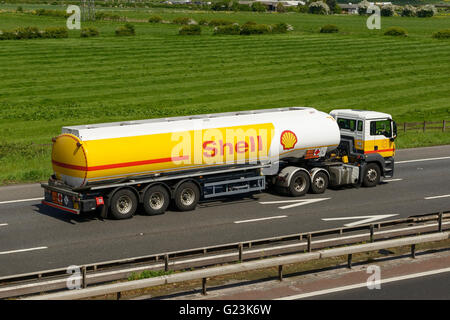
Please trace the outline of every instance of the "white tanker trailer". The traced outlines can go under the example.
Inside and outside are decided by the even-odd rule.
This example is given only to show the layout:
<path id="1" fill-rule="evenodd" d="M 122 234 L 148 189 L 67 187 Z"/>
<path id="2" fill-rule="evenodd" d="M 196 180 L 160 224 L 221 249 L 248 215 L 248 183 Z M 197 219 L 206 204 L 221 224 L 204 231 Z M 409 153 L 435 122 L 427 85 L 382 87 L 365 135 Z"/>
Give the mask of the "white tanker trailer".
<path id="1" fill-rule="evenodd" d="M 357 110 L 335 110 L 328 114 L 309 108 L 294 107 L 202 115 L 64 127 L 61 134 L 53 139 L 52 162 L 54 173 L 46 184 L 41 184 L 45 191 L 43 204 L 77 214 L 100 209 L 103 217 L 110 213 L 114 218 L 121 219 L 132 217 L 141 202 L 147 215 L 163 214 L 172 200 L 180 211 L 193 210 L 199 201 L 231 195 L 256 192 L 269 188 L 291 196 L 301 196 L 308 192 L 323 193 L 328 186 L 353 185 L 376 186 L 382 176 L 389 177 L 393 176 L 396 128 L 391 116 L 383 113 Z"/>

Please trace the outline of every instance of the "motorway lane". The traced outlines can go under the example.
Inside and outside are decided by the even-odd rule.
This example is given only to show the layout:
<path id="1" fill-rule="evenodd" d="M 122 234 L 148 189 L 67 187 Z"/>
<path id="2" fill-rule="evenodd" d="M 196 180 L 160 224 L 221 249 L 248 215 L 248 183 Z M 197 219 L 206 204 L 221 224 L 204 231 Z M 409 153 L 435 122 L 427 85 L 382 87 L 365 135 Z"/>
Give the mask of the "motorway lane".
<path id="1" fill-rule="evenodd" d="M 450 194 L 450 158 L 430 161 L 399 163 L 396 168 L 395 177 L 402 180 L 388 182 L 374 188 L 343 188 L 346 190 L 328 190 L 322 195 L 308 195 L 299 199 L 331 198 L 322 201 L 283 210 L 278 208 L 283 204 L 259 204 L 268 201 L 293 199 L 265 193 L 230 201 L 217 201 L 201 205 L 195 212 L 182 212 L 169 211 L 165 215 L 150 217 L 138 215 L 128 221 L 102 220 L 95 216 L 89 215 L 82 217 L 71 215 L 58 210 L 41 206 L 37 201 L 0 204 L 0 276 L 94 262 L 211 245 L 242 241 L 341 226 L 357 220 L 339 221 L 322 221 L 326 218 L 387 214 L 397 214 L 394 218 L 450 209 L 450 197 L 427 200 L 423 198 Z M 439 157 L 450 157 L 450 146 L 399 151 L 396 157 L 397 161 Z M 40 189 L 31 185 L 0 188 L 1 202 L 16 199 L 34 198 Z M 236 224 L 236 221 L 271 217 L 285 215 L 283 218 Z M 40 248 L 24 252 L 10 252 L 14 250 Z"/>
<path id="2" fill-rule="evenodd" d="M 437 274 L 420 277 L 381 284 L 379 289 L 372 289 L 370 290 L 366 287 L 321 295 L 311 297 L 306 300 L 450 300 L 450 271 Z"/>

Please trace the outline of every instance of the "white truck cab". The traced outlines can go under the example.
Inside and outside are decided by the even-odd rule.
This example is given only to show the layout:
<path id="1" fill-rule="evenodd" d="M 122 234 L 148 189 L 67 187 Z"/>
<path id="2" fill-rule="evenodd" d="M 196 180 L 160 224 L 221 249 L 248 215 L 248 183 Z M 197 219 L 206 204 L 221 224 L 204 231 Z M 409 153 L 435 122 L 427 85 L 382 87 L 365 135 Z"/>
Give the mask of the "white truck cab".
<path id="1" fill-rule="evenodd" d="M 390 114 L 380 112 L 352 109 L 337 109 L 331 111 L 329 114 L 335 118 L 339 126 L 341 134 L 341 145 L 348 150 L 349 156 L 363 157 L 368 162 L 374 161 L 378 163 L 381 170 L 381 174 L 385 177 L 393 177 L 395 146 L 395 139 L 397 135 L 397 127 Z"/>
<path id="2" fill-rule="evenodd" d="M 397 131 L 396 125 L 390 114 L 380 112 L 349 109 L 332 110 L 330 113 L 336 120 L 339 126 L 342 138 L 352 140 L 354 145 L 354 149 L 355 153 L 368 154 L 378 153 L 384 158 L 395 156 L 395 145 L 394 141 L 396 137 Z"/>

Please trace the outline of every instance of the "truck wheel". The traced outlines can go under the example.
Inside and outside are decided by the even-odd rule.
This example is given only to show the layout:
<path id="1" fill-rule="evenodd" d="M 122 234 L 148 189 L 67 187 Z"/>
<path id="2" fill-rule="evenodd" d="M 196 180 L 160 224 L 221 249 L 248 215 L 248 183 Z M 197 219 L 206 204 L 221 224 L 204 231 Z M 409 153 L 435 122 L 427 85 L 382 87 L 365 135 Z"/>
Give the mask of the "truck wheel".
<path id="1" fill-rule="evenodd" d="M 200 193 L 199 189 L 195 183 L 191 182 L 185 182 L 178 186 L 175 192 L 175 204 L 178 210 L 183 211 L 189 211 L 195 209 L 200 197 Z"/>
<path id="2" fill-rule="evenodd" d="M 127 189 L 123 189 L 117 191 L 112 197 L 110 203 L 110 208 L 112 216 L 116 219 L 124 219 L 131 218 L 136 211 L 138 205 L 138 201 L 136 195 L 131 190 Z"/>
<path id="3" fill-rule="evenodd" d="M 324 193 L 328 186 L 329 181 L 328 177 L 326 173 L 321 171 L 316 173 L 311 183 L 311 192 L 315 194 L 319 194 Z"/>
<path id="4" fill-rule="evenodd" d="M 163 186 L 159 185 L 155 185 L 147 189 L 144 195 L 143 202 L 144 210 L 147 215 L 154 215 L 163 214 L 166 210 L 169 204 L 170 200 L 169 194 L 167 190 Z"/>
<path id="5" fill-rule="evenodd" d="M 310 175 L 303 171 L 296 171 L 291 178 L 290 183 L 288 188 L 289 190 L 289 194 L 292 196 L 297 197 L 306 194 L 310 187 Z"/>
<path id="6" fill-rule="evenodd" d="M 363 186 L 366 187 L 373 187 L 379 184 L 380 180 L 381 174 L 379 166 L 375 163 L 369 163 L 366 168 L 363 181 Z"/>

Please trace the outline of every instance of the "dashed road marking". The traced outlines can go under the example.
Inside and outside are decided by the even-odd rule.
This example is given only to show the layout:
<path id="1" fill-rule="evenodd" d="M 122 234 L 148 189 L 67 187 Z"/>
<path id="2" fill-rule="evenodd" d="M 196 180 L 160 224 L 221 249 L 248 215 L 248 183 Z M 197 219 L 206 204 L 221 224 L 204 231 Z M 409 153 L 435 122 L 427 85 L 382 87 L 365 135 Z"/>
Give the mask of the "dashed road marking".
<path id="1" fill-rule="evenodd" d="M 274 300 L 293 300 L 305 298 L 322 295 L 350 290 L 355 289 L 367 287 L 367 282 L 361 283 L 334 288 L 305 293 L 301 294 L 293 295 L 276 299 Z M 443 268 L 445 269 L 440 269 L 418 273 L 395 277 L 380 280 L 380 284 L 382 284 L 399 281 L 411 279 L 433 275 L 448 272 L 450 272 L 450 268 Z"/>
<path id="2" fill-rule="evenodd" d="M 6 204 L 20 202 L 35 201 L 39 200 L 43 200 L 45 198 L 40 197 L 40 198 L 21 199 L 17 200 L 12 200 L 4 201 L 0 202 L 0 204 Z"/>
<path id="3" fill-rule="evenodd" d="M 235 224 L 246 223 L 250 222 L 254 222 L 267 220 L 276 219 L 285 218 L 288 216 L 284 215 L 278 215 L 280 216 L 275 216 L 262 218 L 252 219 L 246 220 L 234 221 Z"/>
<path id="4" fill-rule="evenodd" d="M 448 195 L 442 195 L 436 196 L 426 197 L 423 199 L 428 200 L 442 198 L 450 197 L 450 194 L 446 194 Z"/>
<path id="5" fill-rule="evenodd" d="M 344 226 L 348 226 L 349 227 L 372 222 L 378 220 L 385 219 L 391 217 L 399 215 L 397 214 L 387 214 L 385 215 L 375 215 L 361 216 L 345 217 L 327 218 L 323 218 L 320 220 L 327 221 L 331 221 L 348 220 L 352 220 L 359 219 L 359 221 L 357 221 L 350 223 L 344 224 Z"/>
<path id="6" fill-rule="evenodd" d="M 44 246 L 40 247 L 38 247 L 23 249 L 13 250 L 0 252 L 0 256 L 1 255 L 16 253 L 25 252 L 37 250 L 48 249 L 48 247 Z"/>
<path id="7" fill-rule="evenodd" d="M 450 157 L 436 157 L 438 158 L 433 158 L 417 159 L 412 160 L 396 161 L 395 164 L 409 163 L 414 162 L 430 161 L 437 160 L 450 159 Z"/>
<path id="8" fill-rule="evenodd" d="M 290 203 L 294 203 L 289 205 L 279 207 L 279 209 L 288 209 L 290 208 L 308 204 L 319 202 L 325 200 L 332 199 L 330 198 L 317 198 L 315 199 L 310 199 L 290 200 L 280 200 L 274 201 L 258 202 L 261 204 L 275 204 Z"/>

